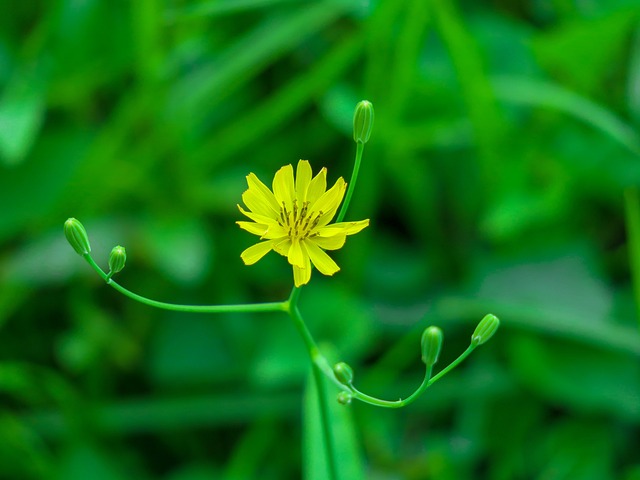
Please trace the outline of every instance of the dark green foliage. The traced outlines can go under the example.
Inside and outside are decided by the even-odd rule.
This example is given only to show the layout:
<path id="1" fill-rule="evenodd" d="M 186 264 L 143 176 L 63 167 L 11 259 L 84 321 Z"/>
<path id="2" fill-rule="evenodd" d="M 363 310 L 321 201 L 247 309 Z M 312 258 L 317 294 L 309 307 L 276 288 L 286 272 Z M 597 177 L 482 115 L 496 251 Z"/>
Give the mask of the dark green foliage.
<path id="1" fill-rule="evenodd" d="M 203 304 L 284 300 L 293 284 L 289 265 L 276 253 L 247 268 L 238 255 L 255 239 L 234 224 L 249 171 L 267 181 L 280 166 L 308 158 L 315 171 L 326 165 L 330 181 L 350 175 L 355 148 L 351 131 L 354 105 L 363 98 L 372 102 L 377 116 L 347 220 L 371 218 L 371 225 L 334 255 L 342 270 L 331 279 L 316 275 L 302 293 L 300 306 L 315 337 L 354 369 L 359 389 L 392 400 L 410 394 L 422 378 L 420 335 L 426 326 L 439 325 L 446 339 L 435 372 L 465 349 L 477 322 L 489 311 L 500 317 L 501 329 L 460 367 L 407 409 L 389 411 L 351 402 L 356 421 L 333 411 L 343 470 L 366 478 L 439 479 L 640 479 L 640 339 L 634 295 L 640 299 L 640 195 L 640 5 L 632 0 L 484 2 L 437 0 L 323 1 L 277 0 L 137 0 L 132 2 L 55 0 L 0 3 L 0 477 L 22 479 L 277 479 L 318 478 L 312 422 L 303 425 L 304 388 L 308 373 L 306 352 L 285 314 L 199 316 L 158 311 L 132 302 L 105 285 L 67 244 L 61 227 L 68 217 L 81 219 L 91 238 L 92 253 L 104 269 L 113 245 L 127 245 L 127 266 L 116 278 L 126 287 L 158 300 Z"/>

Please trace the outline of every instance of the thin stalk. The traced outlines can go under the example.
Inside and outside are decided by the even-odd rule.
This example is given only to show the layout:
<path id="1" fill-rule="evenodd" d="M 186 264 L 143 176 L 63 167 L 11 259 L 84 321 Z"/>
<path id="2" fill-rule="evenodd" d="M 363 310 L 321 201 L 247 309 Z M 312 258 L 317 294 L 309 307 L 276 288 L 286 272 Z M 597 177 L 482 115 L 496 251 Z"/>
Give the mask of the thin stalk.
<path id="1" fill-rule="evenodd" d="M 354 398 L 358 399 L 366 403 L 387 408 L 401 408 L 413 402 L 428 388 L 432 370 L 432 366 L 426 368 L 425 376 L 422 383 L 415 392 L 405 399 L 396 401 L 389 401 L 376 398 L 358 391 L 354 386 L 352 392 L 354 394 Z"/>
<path id="2" fill-rule="evenodd" d="M 436 375 L 429 381 L 428 386 L 430 386 L 452 370 L 468 357 L 476 347 L 477 345 L 471 344 L 461 355 L 444 369 Z"/>
<path id="3" fill-rule="evenodd" d="M 452 370 L 468 357 L 477 346 L 472 344 L 455 360 L 431 379 L 431 373 L 432 367 L 427 367 L 424 380 L 418 389 L 412 394 L 404 400 L 393 401 L 383 400 L 363 393 L 359 391 L 352 386 L 351 391 L 355 398 L 372 405 L 388 408 L 401 408 L 413 402 L 430 386 Z"/>
<path id="4" fill-rule="evenodd" d="M 295 326 L 302 338 L 309 354 L 312 363 L 318 367 L 322 373 L 323 373 L 341 389 L 345 390 L 347 388 L 337 380 L 329 363 L 320 351 L 302 317 L 296 304 L 289 304 L 289 308 L 288 312 Z"/>
<path id="5" fill-rule="evenodd" d="M 290 294 L 290 296 L 288 300 L 288 306 L 292 306 L 297 308 L 299 297 L 300 297 L 301 289 L 300 287 L 296 287 L 294 286 Z"/>
<path id="6" fill-rule="evenodd" d="M 356 152 L 355 158 L 354 167 L 345 197 L 344 201 L 337 217 L 336 222 L 341 222 L 345 216 L 355 188 L 356 182 L 358 175 L 364 148 L 364 143 L 358 142 Z"/>
<path id="7" fill-rule="evenodd" d="M 134 300 L 152 307 L 168 310 L 197 313 L 213 313 L 236 312 L 252 312 L 287 311 L 287 306 L 288 302 L 279 302 L 248 304 L 222 305 L 184 305 L 161 302 L 147 298 L 132 292 L 111 279 L 109 274 L 105 273 L 95 262 L 89 254 L 82 255 L 89 264 L 107 284 L 126 296 Z"/>

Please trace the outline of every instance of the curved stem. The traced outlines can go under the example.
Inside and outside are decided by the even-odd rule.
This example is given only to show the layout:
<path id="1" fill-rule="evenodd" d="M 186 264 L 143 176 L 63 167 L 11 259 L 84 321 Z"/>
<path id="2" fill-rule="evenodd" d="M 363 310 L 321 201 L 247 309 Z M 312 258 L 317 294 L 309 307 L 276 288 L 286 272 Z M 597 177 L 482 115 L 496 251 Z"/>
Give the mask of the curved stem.
<path id="1" fill-rule="evenodd" d="M 296 304 L 289 304 L 289 308 L 288 312 L 296 328 L 300 334 L 304 342 L 312 362 L 317 368 L 340 388 L 344 390 L 349 390 L 337 380 L 329 363 L 320 351 L 302 317 Z"/>
<path id="2" fill-rule="evenodd" d="M 423 381 L 416 391 L 404 400 L 390 401 L 379 399 L 363 393 L 358 390 L 354 387 L 351 388 L 355 398 L 369 404 L 389 408 L 400 408 L 410 404 L 414 401 L 428 388 L 430 376 L 432 371 L 432 367 L 427 367 Z"/>
<path id="3" fill-rule="evenodd" d="M 297 308 L 297 306 L 301 291 L 301 287 L 296 287 L 294 286 L 291 292 L 289 297 L 288 302 L 289 305 Z"/>
<path id="4" fill-rule="evenodd" d="M 154 307 L 167 310 L 197 313 L 249 312 L 286 311 L 288 302 L 280 302 L 249 304 L 223 305 L 184 305 L 161 302 L 147 298 L 132 292 L 111 279 L 109 274 L 105 273 L 95 262 L 89 254 L 82 255 L 89 264 L 107 284 L 126 296 L 141 303 Z"/>
<path id="5" fill-rule="evenodd" d="M 345 197 L 344 201 L 337 217 L 336 222 L 341 222 L 344 218 L 346 214 L 350 201 L 354 191 L 358 175 L 364 148 L 364 143 L 358 142 L 357 145 L 354 167 Z"/>
<path id="6" fill-rule="evenodd" d="M 432 367 L 428 367 L 423 381 L 416 391 L 404 400 L 392 401 L 384 400 L 362 393 L 352 386 L 351 391 L 356 399 L 372 405 L 388 408 L 401 408 L 413 402 L 430 386 L 452 370 L 468 357 L 471 352 L 478 346 L 471 344 L 461 355 L 445 368 L 436 375 L 430 379 Z"/>
<path id="7" fill-rule="evenodd" d="M 473 350 L 478 346 L 476 345 L 470 344 L 468 348 L 455 360 L 431 379 L 427 385 L 430 386 L 448 373 L 452 370 L 469 356 Z"/>

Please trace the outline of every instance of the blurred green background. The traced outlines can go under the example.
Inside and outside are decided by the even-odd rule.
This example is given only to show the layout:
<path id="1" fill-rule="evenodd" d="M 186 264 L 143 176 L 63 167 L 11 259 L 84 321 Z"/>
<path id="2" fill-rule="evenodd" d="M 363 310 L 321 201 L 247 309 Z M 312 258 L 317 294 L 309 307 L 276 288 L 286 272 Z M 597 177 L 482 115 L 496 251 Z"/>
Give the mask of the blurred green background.
<path id="1" fill-rule="evenodd" d="M 301 308 L 316 338 L 355 368 L 358 387 L 389 400 L 408 395 L 421 381 L 419 335 L 428 324 L 440 325 L 445 335 L 443 366 L 465 349 L 476 322 L 488 311 L 500 316 L 503 327 L 491 341 L 409 408 L 389 412 L 358 403 L 351 406 L 361 459 L 340 459 L 359 466 L 352 479 L 640 479 L 640 339 L 633 278 L 640 280 L 640 15 L 638 0 L 496 0 L 487 2 L 434 0 L 200 0 L 44 0 L 0 3 L 0 479 L 283 479 L 314 478 L 314 449 L 300 447 L 309 432 L 301 411 L 308 364 L 305 350 L 287 316 L 266 314 L 192 315 L 158 311 L 131 301 L 106 286 L 66 243 L 61 226 L 70 215 L 80 219 L 88 229 L 95 259 L 105 268 L 109 250 L 118 243 L 127 247 L 128 264 L 117 280 L 138 293 L 160 300 L 185 303 L 227 303 L 283 300 L 291 289 L 292 275 L 285 259 L 273 253 L 253 267 L 244 267 L 238 255 L 256 239 L 234 225 L 249 171 L 268 182 L 278 167 L 305 158 L 317 169 L 328 166 L 330 181 L 350 175 L 355 147 L 351 138 L 351 115 L 356 102 L 366 97 L 376 108 L 376 120 L 348 219 L 371 218 L 371 226 L 334 255 L 343 270 L 330 279 L 316 273 L 302 293 Z"/>

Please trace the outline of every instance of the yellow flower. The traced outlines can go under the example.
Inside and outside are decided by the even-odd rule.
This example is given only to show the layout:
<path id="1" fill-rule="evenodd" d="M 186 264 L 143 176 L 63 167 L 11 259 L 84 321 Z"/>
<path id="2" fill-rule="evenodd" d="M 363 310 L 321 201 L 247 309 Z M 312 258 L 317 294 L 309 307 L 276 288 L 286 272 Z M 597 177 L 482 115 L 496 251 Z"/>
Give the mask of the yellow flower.
<path id="1" fill-rule="evenodd" d="M 335 215 L 346 191 L 346 183 L 341 176 L 332 188 L 326 190 L 326 168 L 322 168 L 314 178 L 308 161 L 300 160 L 297 166 L 297 171 L 295 180 L 292 165 L 286 165 L 276 172 L 273 182 L 273 192 L 252 173 L 247 176 L 248 189 L 241 196 L 249 212 L 238 205 L 239 211 L 254 222 L 240 221 L 236 222 L 242 229 L 259 236 L 263 241 L 248 248 L 240 255 L 246 265 L 254 264 L 271 250 L 287 257 L 289 262 L 293 267 L 294 282 L 297 287 L 308 283 L 311 276 L 311 262 L 323 275 L 332 275 L 341 269 L 323 250 L 336 250 L 343 246 L 347 236 L 357 233 L 369 225 L 369 220 L 329 224 Z"/>

